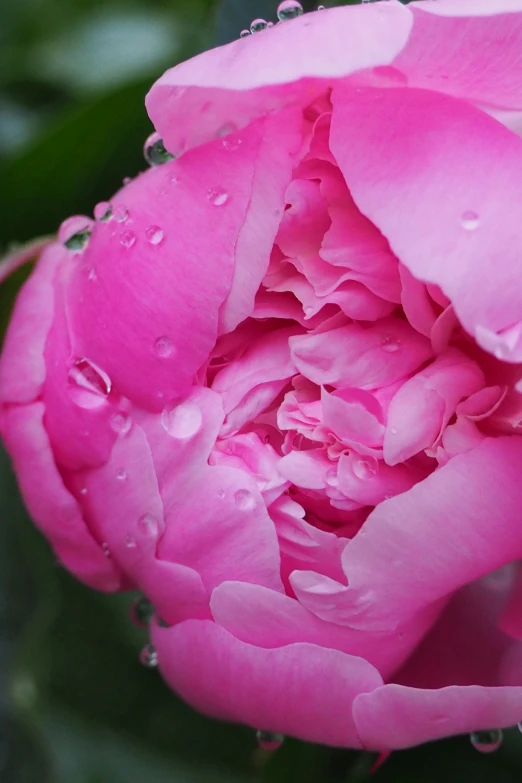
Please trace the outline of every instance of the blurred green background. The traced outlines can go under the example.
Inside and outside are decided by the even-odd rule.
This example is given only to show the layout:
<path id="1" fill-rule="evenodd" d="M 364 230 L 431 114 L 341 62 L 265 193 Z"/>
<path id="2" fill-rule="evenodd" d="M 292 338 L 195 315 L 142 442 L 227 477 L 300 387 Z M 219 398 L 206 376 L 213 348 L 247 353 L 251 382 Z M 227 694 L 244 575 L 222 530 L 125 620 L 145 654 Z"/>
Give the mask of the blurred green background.
<path id="1" fill-rule="evenodd" d="M 148 636 L 128 619 L 133 595 L 103 596 L 85 589 L 64 572 L 25 515 L 5 453 L 0 452 L 0 783 L 214 783 L 257 781 L 317 783 L 356 783 L 366 779 L 374 757 L 287 741 L 275 755 L 257 749 L 253 731 L 205 719 L 177 700 L 156 673 L 139 665 L 139 653 Z M 109 198 L 124 180 L 144 167 L 141 146 L 152 129 L 143 106 L 145 92 L 165 68 L 212 45 L 232 40 L 255 16 L 274 20 L 277 2 L 273 0 L 6 0 L 0 4 L 0 252 L 38 235 L 53 233 L 63 218 L 82 211 L 91 214 L 94 203 Z M 393 755 L 371 778 L 378 783 L 462 782 L 466 778 L 478 783 L 519 781 L 522 776 L 522 736 L 508 731 L 502 749 L 488 757 L 475 752 L 466 736 Z M 0 330 L 4 328 L 15 293 L 26 272 L 22 270 L 0 289 Z"/>

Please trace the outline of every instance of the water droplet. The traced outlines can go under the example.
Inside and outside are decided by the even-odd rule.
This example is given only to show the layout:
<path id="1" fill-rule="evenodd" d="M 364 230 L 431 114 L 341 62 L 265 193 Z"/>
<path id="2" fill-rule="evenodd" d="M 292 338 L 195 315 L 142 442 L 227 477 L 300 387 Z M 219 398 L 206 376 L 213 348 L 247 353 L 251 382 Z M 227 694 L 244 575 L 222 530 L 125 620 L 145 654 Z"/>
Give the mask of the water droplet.
<path id="1" fill-rule="evenodd" d="M 217 491 L 217 495 L 218 499 L 224 499 L 226 494 L 224 489 L 220 489 Z"/>
<path id="2" fill-rule="evenodd" d="M 110 422 L 111 427 L 113 431 L 122 436 L 128 433 L 131 427 L 132 421 L 130 416 L 126 411 L 121 411 L 113 415 Z"/>
<path id="3" fill-rule="evenodd" d="M 149 643 L 142 650 L 140 654 L 140 662 L 147 668 L 153 668 L 157 667 L 158 663 L 158 658 L 156 650 L 153 645 Z"/>
<path id="4" fill-rule="evenodd" d="M 93 212 L 95 219 L 99 221 L 106 222 L 111 218 L 112 214 L 112 208 L 110 202 L 105 201 L 103 202 L 99 202 L 95 207 Z"/>
<path id="5" fill-rule="evenodd" d="M 111 381 L 107 374 L 92 362 L 85 358 L 81 358 L 76 361 L 69 371 L 68 378 L 70 391 L 75 403 L 84 408 L 93 408 L 98 407 L 104 403 L 111 390 Z"/>
<path id="6" fill-rule="evenodd" d="M 461 217 L 461 226 L 467 231 L 473 231 L 477 229 L 480 221 L 477 213 L 471 210 L 468 210 L 463 213 Z"/>
<path id="7" fill-rule="evenodd" d="M 119 469 L 116 474 L 116 477 L 118 481 L 124 481 L 128 478 L 127 473 L 124 469 Z"/>
<path id="8" fill-rule="evenodd" d="M 67 249 L 74 251 L 80 251 L 84 250 L 88 243 L 91 235 L 91 231 L 87 230 L 88 231 L 81 231 L 74 234 L 64 243 Z"/>
<path id="9" fill-rule="evenodd" d="M 136 546 L 136 541 L 134 537 L 127 533 L 124 537 L 124 542 L 126 547 L 129 548 L 135 548 Z"/>
<path id="10" fill-rule="evenodd" d="M 277 12 L 278 20 L 283 22 L 297 17 L 303 14 L 303 8 L 300 2 L 296 0 L 284 0 L 278 5 Z"/>
<path id="11" fill-rule="evenodd" d="M 268 751 L 275 751 L 280 748 L 284 741 L 284 735 L 277 733 L 259 730 L 258 729 L 256 736 L 259 747 Z"/>
<path id="12" fill-rule="evenodd" d="M 267 24 L 267 28 L 272 28 L 274 25 L 275 24 L 271 21 L 268 21 Z"/>
<path id="13" fill-rule="evenodd" d="M 176 157 L 166 150 L 163 141 L 156 131 L 147 138 L 144 147 L 144 157 L 148 164 L 153 167 L 164 164 Z"/>
<path id="14" fill-rule="evenodd" d="M 518 730 L 522 733 L 522 722 L 519 722 L 517 725 Z"/>
<path id="15" fill-rule="evenodd" d="M 223 138 L 222 143 L 223 147 L 229 151 L 233 151 L 239 148 L 242 142 L 241 139 L 236 136 L 230 135 L 232 136 L 227 136 Z"/>
<path id="16" fill-rule="evenodd" d="M 161 358 L 168 358 L 172 356 L 174 352 L 174 347 L 173 343 L 171 339 L 165 336 L 161 336 L 155 341 L 154 346 L 154 351 L 157 356 Z"/>
<path id="17" fill-rule="evenodd" d="M 393 435 L 397 434 L 397 428 L 395 427 L 391 427 L 389 431 Z"/>
<path id="18" fill-rule="evenodd" d="M 325 475 L 325 481 L 327 485 L 333 488 L 337 487 L 339 483 L 338 477 L 336 469 L 329 469 Z"/>
<path id="19" fill-rule="evenodd" d="M 122 204 L 115 206 L 112 212 L 112 216 L 116 221 L 121 223 L 124 222 L 128 219 L 129 214 L 128 210 L 126 206 Z"/>
<path id="20" fill-rule="evenodd" d="M 497 750 L 501 746 L 503 738 L 503 732 L 499 729 L 490 730 L 477 731 L 470 734 L 470 739 L 471 743 L 476 750 L 482 753 L 491 753 Z"/>
<path id="21" fill-rule="evenodd" d="M 195 402 L 187 401 L 169 409 L 164 410 L 161 417 L 162 424 L 167 433 L 172 437 L 184 439 L 192 437 L 200 430 L 203 420 L 201 409 Z"/>
<path id="22" fill-rule="evenodd" d="M 138 523 L 138 528 L 140 532 L 150 537 L 157 537 L 159 530 L 159 524 L 157 518 L 150 513 L 146 513 L 139 518 Z"/>
<path id="23" fill-rule="evenodd" d="M 136 241 L 136 237 L 133 231 L 128 230 L 123 232 L 120 236 L 120 244 L 126 248 L 130 248 L 134 245 Z"/>
<path id="24" fill-rule="evenodd" d="M 240 38 L 245 38 L 249 36 L 250 34 L 250 30 L 244 29 L 240 32 Z"/>
<path id="25" fill-rule="evenodd" d="M 388 353 L 393 353 L 399 350 L 400 346 L 400 340 L 392 335 L 385 335 L 382 337 L 381 344 L 382 350 Z"/>
<path id="26" fill-rule="evenodd" d="M 250 33 L 254 34 L 267 29 L 268 25 L 265 19 L 258 18 L 253 20 L 250 26 Z"/>
<path id="27" fill-rule="evenodd" d="M 249 490 L 245 489 L 238 489 L 234 494 L 234 502 L 237 508 L 241 510 L 250 510 L 254 508 L 256 504 L 255 498 Z"/>
<path id="28" fill-rule="evenodd" d="M 83 496 L 87 495 L 88 491 L 87 487 L 82 487 L 80 490 L 80 494 Z"/>
<path id="29" fill-rule="evenodd" d="M 323 5 L 319 5 L 317 8 L 318 11 L 322 11 L 325 10 L 325 6 Z"/>
<path id="30" fill-rule="evenodd" d="M 135 599 L 132 603 L 130 609 L 130 614 L 132 622 L 139 627 L 147 627 L 154 614 L 153 607 L 149 600 L 143 596 L 142 596 Z"/>
<path id="31" fill-rule="evenodd" d="M 111 556 L 109 547 L 107 543 L 105 542 L 103 543 L 102 544 L 102 550 L 104 555 L 108 558 Z"/>
<path id="32" fill-rule="evenodd" d="M 376 474 L 378 470 L 378 462 L 376 458 L 370 456 L 364 459 L 356 459 L 353 463 L 353 472 L 356 477 L 362 480 L 372 479 Z"/>
<path id="33" fill-rule="evenodd" d="M 129 185 L 132 181 L 132 178 L 129 176 L 125 176 L 122 181 L 124 186 L 125 186 Z"/>
<path id="34" fill-rule="evenodd" d="M 150 244 L 155 246 L 161 243 L 164 237 L 164 232 L 158 225 L 152 225 L 147 228 L 145 232 L 145 236 L 147 240 Z"/>
<path id="35" fill-rule="evenodd" d="M 76 251 L 82 251 L 86 246 L 89 240 L 94 221 L 87 217 L 81 215 L 77 215 L 64 220 L 58 229 L 58 240 L 66 246 L 69 250 Z"/>
<path id="36" fill-rule="evenodd" d="M 228 193 L 222 190 L 214 190 L 210 189 L 207 194 L 207 197 L 211 204 L 215 206 L 221 206 L 225 204 L 229 198 Z"/>

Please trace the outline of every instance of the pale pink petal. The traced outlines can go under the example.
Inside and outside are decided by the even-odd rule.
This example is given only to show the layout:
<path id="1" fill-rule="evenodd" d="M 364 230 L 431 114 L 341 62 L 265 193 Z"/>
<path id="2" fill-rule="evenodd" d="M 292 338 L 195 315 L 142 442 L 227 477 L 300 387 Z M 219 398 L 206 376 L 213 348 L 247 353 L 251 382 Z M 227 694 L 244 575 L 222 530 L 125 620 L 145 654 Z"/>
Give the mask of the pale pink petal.
<path id="1" fill-rule="evenodd" d="M 292 356 L 300 373 L 319 385 L 329 384 L 370 389 L 390 384 L 414 371 L 430 357 L 431 349 L 428 340 L 416 332 L 404 321 L 390 317 L 369 326 L 352 324 L 317 334 L 311 334 L 290 338 Z"/>
<path id="2" fill-rule="evenodd" d="M 503 332 L 522 320 L 522 290 L 511 283 L 522 273 L 520 247 L 522 226 L 517 209 L 522 200 L 522 182 L 518 174 L 522 164 L 522 140 L 471 105 L 430 91 L 409 89 L 362 89 L 358 92 L 349 87 L 337 86 L 333 92 L 331 146 L 357 205 L 377 226 L 387 238 L 393 251 L 417 279 L 437 284 L 452 302 L 459 320 L 473 337 L 480 328 L 495 334 Z M 503 357 L 515 361 L 522 351 L 521 330 L 507 340 Z"/>
<path id="3" fill-rule="evenodd" d="M 147 96 L 146 103 L 150 118 L 163 138 L 168 149 L 174 154 L 207 141 L 234 128 L 243 127 L 259 116 L 290 105 L 305 106 L 326 91 L 334 79 L 347 76 L 360 69 L 390 63 L 406 43 L 412 24 L 412 14 L 397 2 L 388 5 L 378 4 L 370 8 L 340 7 L 304 15 L 288 24 L 275 25 L 272 29 L 206 52 L 167 71 L 156 83 Z"/>
<path id="4" fill-rule="evenodd" d="M 456 96 L 466 100 L 511 109 L 522 108 L 520 85 L 522 78 L 522 58 L 520 46 L 522 31 L 522 2 L 518 0 L 437 0 L 437 2 L 413 2 L 408 7 L 413 12 L 414 22 L 413 29 L 406 45 L 392 64 L 407 78 L 410 87 L 419 87 Z"/>
<path id="5" fill-rule="evenodd" d="M 351 706 L 356 696 L 381 686 L 382 679 L 376 669 L 364 659 L 308 643 L 298 643 L 270 650 L 244 643 L 213 622 L 193 620 L 181 623 L 171 628 L 153 627 L 152 640 L 157 650 L 160 669 L 168 684 L 184 699 L 197 709 L 211 716 L 297 737 L 301 739 L 336 746 L 360 747 L 360 743 L 353 724 Z M 306 704 L 306 709 L 296 710 L 296 703 Z"/>

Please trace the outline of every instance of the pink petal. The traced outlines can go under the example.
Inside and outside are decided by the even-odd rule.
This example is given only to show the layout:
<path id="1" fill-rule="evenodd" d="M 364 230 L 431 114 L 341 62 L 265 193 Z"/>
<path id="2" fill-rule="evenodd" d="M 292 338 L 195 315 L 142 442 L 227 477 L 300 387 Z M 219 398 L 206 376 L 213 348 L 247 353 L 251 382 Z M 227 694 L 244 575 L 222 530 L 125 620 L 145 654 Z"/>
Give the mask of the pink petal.
<path id="1" fill-rule="evenodd" d="M 198 369 L 205 361 L 216 341 L 220 308 L 230 292 L 233 282 L 239 231 L 248 232 L 247 227 L 254 218 L 250 210 L 255 198 L 258 159 L 263 143 L 264 122 L 259 122 L 242 134 L 242 144 L 232 152 L 216 143 L 146 172 L 125 187 L 113 200 L 113 205 L 127 208 L 130 217 L 122 223 L 114 219 L 97 223 L 71 284 L 68 299 L 74 353 L 94 361 L 112 378 L 114 389 L 146 409 L 160 411 L 167 400 L 186 394 Z M 165 232 L 158 244 L 151 244 L 146 233 L 153 223 Z M 95 269 L 95 276 L 84 274 L 89 266 Z"/>
<path id="2" fill-rule="evenodd" d="M 52 324 L 54 303 L 54 282 L 59 265 L 67 261 L 68 251 L 55 242 L 44 250 L 33 272 L 19 294 L 4 341 L 0 366 L 0 401 L 21 403 L 34 401 L 40 393 L 46 376 L 46 370 L 44 356 L 44 347 L 47 336 Z"/>
<path id="3" fill-rule="evenodd" d="M 409 86 L 423 88 L 456 96 L 466 100 L 511 109 L 522 108 L 520 85 L 522 78 L 522 60 L 520 48 L 520 38 L 522 34 L 522 2 L 518 0 L 437 0 L 437 3 L 415 2 L 408 5 L 414 16 L 413 29 L 405 47 L 392 64 L 407 77 Z"/>
<path id="4" fill-rule="evenodd" d="M 105 556 L 101 546 L 93 537 L 85 522 L 79 504 L 66 488 L 54 462 L 53 455 L 43 423 L 44 407 L 40 401 L 31 405 L 7 407 L 4 411 L 2 436 L 13 461 L 21 492 L 30 515 L 35 523 L 49 539 L 61 563 L 90 587 L 105 591 L 118 590 L 121 584 L 121 575 L 117 566 Z"/>
<path id="5" fill-rule="evenodd" d="M 166 529 L 159 543 L 157 554 L 161 559 L 185 565 L 198 573 L 208 591 L 228 579 L 262 584 L 275 590 L 282 590 L 280 575 L 280 558 L 275 529 L 255 480 L 250 474 L 236 468 L 209 465 L 208 460 L 223 420 L 223 411 L 218 394 L 208 389 L 197 387 L 179 408 L 174 407 L 169 416 L 163 414 L 163 426 L 158 416 L 148 416 L 142 423 L 150 448 L 164 511 Z"/>
<path id="6" fill-rule="evenodd" d="M 331 145 L 357 205 L 387 237 L 394 252 L 417 279 L 437 284 L 450 299 L 463 326 L 473 337 L 479 327 L 498 334 L 522 319 L 522 291 L 511 283 L 521 273 L 520 246 L 522 230 L 517 211 L 522 199 L 522 185 L 518 172 L 522 164 L 522 140 L 471 105 L 430 91 L 407 89 L 362 89 L 359 93 L 348 87 L 338 86 L 334 89 Z M 519 335 L 514 346 L 507 345 L 514 361 L 522 349 L 522 339 Z"/>
<path id="7" fill-rule="evenodd" d="M 374 750 L 406 748 L 432 740 L 461 733 L 515 725 L 522 717 L 522 687 L 489 688 L 480 686 L 451 686 L 435 690 L 414 689 L 394 684 L 390 684 L 357 698 L 354 705 L 354 715 L 358 733 L 365 748 Z"/>
<path id="8" fill-rule="evenodd" d="M 157 650 L 160 669 L 168 684 L 184 699 L 197 709 L 211 716 L 297 737 L 301 739 L 335 746 L 361 747 L 351 716 L 351 706 L 357 695 L 381 686 L 382 680 L 376 669 L 363 659 L 307 643 L 294 644 L 270 650 L 244 643 L 214 623 L 206 621 L 187 621 L 167 629 L 154 626 L 151 639 Z M 306 709 L 296 710 L 296 704 L 306 704 Z"/>
<path id="9" fill-rule="evenodd" d="M 306 609 L 294 599 L 259 586 L 235 582 L 225 582 L 212 592 L 211 607 L 215 621 L 239 639 L 249 644 L 269 649 L 277 648 L 298 642 L 304 642 L 362 657 L 377 668 L 383 677 L 389 677 L 407 657 L 426 629 L 426 625 L 418 621 L 401 630 L 400 634 L 374 634 L 358 631 L 322 621 Z"/>
<path id="10" fill-rule="evenodd" d="M 345 589 L 346 624 L 362 628 L 388 628 L 427 605 L 450 594 L 457 588 L 522 556 L 522 537 L 518 533 L 519 510 L 522 502 L 522 486 L 517 476 L 522 457 L 522 441 L 514 436 L 487 439 L 470 452 L 457 456 L 408 492 L 384 502 L 371 513 L 361 531 L 347 546 L 343 554 L 343 566 L 350 586 Z"/>
<path id="11" fill-rule="evenodd" d="M 334 79 L 347 76 L 358 69 L 390 63 L 404 45 L 411 29 L 412 14 L 396 2 L 388 6 L 335 8 L 319 13 L 307 14 L 287 24 L 276 25 L 269 30 L 204 53 L 167 71 L 153 86 L 146 99 L 149 116 L 163 138 L 168 149 L 174 153 L 199 145 L 234 127 L 243 127 L 262 114 L 292 105 L 305 106 L 326 90 Z"/>
<path id="12" fill-rule="evenodd" d="M 290 339 L 291 353 L 299 372 L 319 385 L 329 384 L 370 389 L 390 384 L 414 371 L 430 357 L 431 349 L 427 340 L 416 332 L 405 322 L 389 316 L 370 326 L 352 324 L 321 333 L 294 337 Z"/>

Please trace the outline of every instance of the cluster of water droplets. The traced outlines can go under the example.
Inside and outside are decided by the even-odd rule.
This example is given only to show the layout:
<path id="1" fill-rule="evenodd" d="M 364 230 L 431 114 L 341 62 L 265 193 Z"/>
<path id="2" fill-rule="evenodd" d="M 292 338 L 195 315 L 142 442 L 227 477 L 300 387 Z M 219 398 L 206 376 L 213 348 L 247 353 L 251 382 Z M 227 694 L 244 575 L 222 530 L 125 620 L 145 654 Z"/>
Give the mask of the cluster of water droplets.
<path id="1" fill-rule="evenodd" d="M 303 8 L 300 2 L 296 0 L 285 0 L 278 5 L 277 12 L 277 17 L 279 23 L 291 20 L 303 14 Z M 261 18 L 257 18 L 252 21 L 249 29 L 241 30 L 240 37 L 246 37 L 252 34 L 256 34 L 273 26 L 274 23 Z"/>

